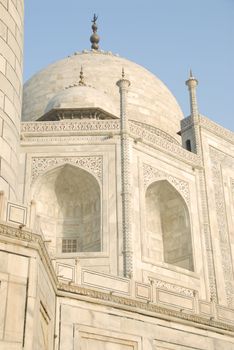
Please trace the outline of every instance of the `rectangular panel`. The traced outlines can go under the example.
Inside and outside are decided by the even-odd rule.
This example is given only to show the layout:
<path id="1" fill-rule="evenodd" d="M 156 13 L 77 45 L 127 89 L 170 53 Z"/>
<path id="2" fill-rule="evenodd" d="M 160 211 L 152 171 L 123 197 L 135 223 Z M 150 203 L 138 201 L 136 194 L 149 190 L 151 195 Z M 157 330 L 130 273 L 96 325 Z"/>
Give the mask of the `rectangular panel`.
<path id="1" fill-rule="evenodd" d="M 75 341 L 74 346 L 75 344 L 74 350 L 104 350 L 102 349 L 109 350 L 141 350 L 141 338 L 129 334 L 117 332 L 96 328 L 85 326 L 75 326 Z"/>
<path id="2" fill-rule="evenodd" d="M 183 309 L 193 310 L 194 308 L 194 306 L 193 299 L 188 297 L 178 295 L 178 294 L 166 292 L 167 291 L 158 290 L 156 291 L 157 297 L 157 302 L 158 302 Z"/>
<path id="3" fill-rule="evenodd" d="M 8 202 L 7 205 L 7 220 L 8 222 L 12 222 L 17 224 L 21 224 L 25 225 L 26 224 L 27 214 L 27 208 L 13 203 Z"/>
<path id="4" fill-rule="evenodd" d="M 151 297 L 151 287 L 148 285 L 141 283 L 137 283 L 136 281 L 135 286 L 135 296 L 138 298 L 149 300 Z"/>
<path id="5" fill-rule="evenodd" d="M 217 306 L 217 310 L 218 316 L 219 319 L 234 323 L 234 310 L 232 310 L 232 309 L 219 306 Z"/>
<path id="6" fill-rule="evenodd" d="M 57 273 L 58 277 L 62 279 L 74 281 L 75 279 L 75 267 L 73 266 L 68 265 L 60 263 L 57 263 L 56 266 Z"/>
<path id="7" fill-rule="evenodd" d="M 6 313 L 5 328 L 5 335 L 4 339 L 8 341 L 14 341 L 21 342 L 23 338 L 23 332 L 25 312 L 26 292 L 26 285 L 15 283 L 8 283 L 8 296 Z"/>
<path id="8" fill-rule="evenodd" d="M 212 313 L 212 307 L 211 303 L 205 302 L 200 301 L 199 304 L 199 309 L 201 314 L 209 315 L 209 317 Z"/>
<path id="9" fill-rule="evenodd" d="M 125 294 L 129 294 L 130 290 L 130 284 L 129 280 L 126 279 L 113 276 L 109 276 L 104 274 L 97 273 L 85 270 L 82 270 L 82 284 L 87 285 L 88 285 L 102 289 L 114 291 L 119 292 Z"/>

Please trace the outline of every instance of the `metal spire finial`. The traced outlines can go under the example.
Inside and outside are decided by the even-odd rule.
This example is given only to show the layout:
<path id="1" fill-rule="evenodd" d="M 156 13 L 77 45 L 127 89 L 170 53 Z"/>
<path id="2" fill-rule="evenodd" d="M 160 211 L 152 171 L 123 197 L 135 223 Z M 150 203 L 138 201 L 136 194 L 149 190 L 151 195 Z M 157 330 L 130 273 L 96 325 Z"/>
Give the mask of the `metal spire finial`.
<path id="1" fill-rule="evenodd" d="M 193 76 L 192 69 L 190 67 L 190 73 L 189 77 L 192 78 Z"/>
<path id="2" fill-rule="evenodd" d="M 85 86 L 84 77 L 83 71 L 83 67 L 81 65 L 80 74 L 79 86 Z"/>
<path id="3" fill-rule="evenodd" d="M 125 71 L 123 66 L 122 71 L 122 79 L 126 78 L 125 77 Z"/>
<path id="4" fill-rule="evenodd" d="M 98 34 L 97 35 L 97 30 L 98 28 L 96 22 L 98 18 L 99 17 L 95 14 L 94 14 L 92 22 L 93 23 L 92 26 L 93 33 L 90 38 L 90 42 L 92 43 L 91 48 L 94 50 L 98 50 L 99 48 L 99 44 L 98 46 L 100 39 L 100 38 Z"/>

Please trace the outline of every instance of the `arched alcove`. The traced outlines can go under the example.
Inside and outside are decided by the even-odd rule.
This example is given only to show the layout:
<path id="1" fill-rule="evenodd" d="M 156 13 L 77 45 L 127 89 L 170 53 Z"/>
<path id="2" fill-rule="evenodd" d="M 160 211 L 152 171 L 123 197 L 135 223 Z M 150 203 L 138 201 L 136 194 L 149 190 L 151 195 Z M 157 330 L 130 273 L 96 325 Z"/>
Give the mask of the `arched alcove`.
<path id="1" fill-rule="evenodd" d="M 54 169 L 43 175 L 34 193 L 34 197 L 36 204 L 37 225 L 44 236 L 49 242 L 49 250 L 55 254 L 60 253 L 95 252 L 101 251 L 101 229 L 100 186 L 95 178 L 85 170 L 67 164 Z"/>
<path id="2" fill-rule="evenodd" d="M 146 228 L 147 236 L 148 256 L 158 262 L 163 261 L 169 264 L 193 271 L 194 269 L 191 234 L 190 220 L 187 206 L 184 200 L 177 190 L 166 180 L 161 180 L 153 183 L 148 187 L 145 195 L 146 207 Z"/>

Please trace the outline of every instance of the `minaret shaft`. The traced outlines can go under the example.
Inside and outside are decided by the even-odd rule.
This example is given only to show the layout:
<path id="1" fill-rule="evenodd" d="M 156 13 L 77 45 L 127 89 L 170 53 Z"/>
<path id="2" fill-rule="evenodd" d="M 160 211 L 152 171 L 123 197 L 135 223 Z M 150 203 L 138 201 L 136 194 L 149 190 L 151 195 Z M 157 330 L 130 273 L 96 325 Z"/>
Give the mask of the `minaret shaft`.
<path id="1" fill-rule="evenodd" d="M 190 110 L 191 116 L 197 118 L 199 114 L 198 110 L 198 106 L 196 92 L 196 88 L 198 84 L 198 82 L 193 76 L 189 76 L 191 77 L 186 81 L 186 85 L 188 86 L 190 99 Z"/>
<path id="2" fill-rule="evenodd" d="M 132 195 L 131 172 L 131 141 L 128 134 L 129 130 L 128 120 L 127 115 L 127 99 L 128 87 L 130 86 L 130 82 L 123 77 L 123 78 L 116 83 L 119 88 L 120 96 L 120 111 L 121 133 L 121 169 L 122 191 L 122 218 L 123 240 L 123 268 L 125 277 L 131 278 L 133 273 L 133 259 L 132 236 Z"/>

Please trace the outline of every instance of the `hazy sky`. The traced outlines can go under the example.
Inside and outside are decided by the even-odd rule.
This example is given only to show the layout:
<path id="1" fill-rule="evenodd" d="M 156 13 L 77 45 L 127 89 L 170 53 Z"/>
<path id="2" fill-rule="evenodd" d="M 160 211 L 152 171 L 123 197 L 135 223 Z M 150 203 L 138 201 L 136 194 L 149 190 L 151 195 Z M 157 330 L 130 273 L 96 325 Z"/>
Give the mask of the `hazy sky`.
<path id="1" fill-rule="evenodd" d="M 187 78 L 190 67 L 199 81 L 198 92 L 198 99 L 200 112 L 220 124 L 234 131 L 234 0 L 114 0 L 25 0 L 25 81 L 38 71 L 54 61 L 61 59 L 75 52 L 90 48 L 91 20 L 94 12 L 99 15 L 98 23 L 101 39 L 100 48 L 107 51 L 111 51 L 142 65 L 159 77 L 169 88 L 177 99 L 185 115 L 189 114 L 189 102 L 187 88 L 183 83 Z"/>

